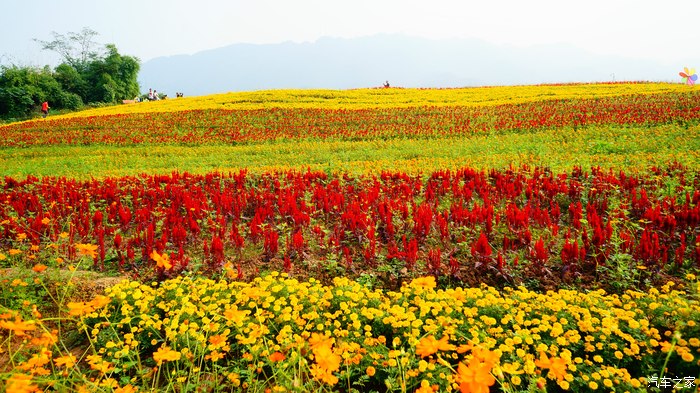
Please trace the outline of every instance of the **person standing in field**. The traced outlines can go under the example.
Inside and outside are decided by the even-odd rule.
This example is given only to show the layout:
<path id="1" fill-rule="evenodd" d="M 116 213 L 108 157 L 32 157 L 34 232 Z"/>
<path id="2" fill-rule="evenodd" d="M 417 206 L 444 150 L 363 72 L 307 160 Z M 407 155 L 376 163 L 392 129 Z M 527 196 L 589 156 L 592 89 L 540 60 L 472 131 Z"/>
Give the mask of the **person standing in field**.
<path id="1" fill-rule="evenodd" d="M 47 101 L 44 101 L 42 104 L 42 108 L 41 110 L 43 114 L 43 118 L 46 118 L 48 114 L 49 110 L 49 105 Z"/>

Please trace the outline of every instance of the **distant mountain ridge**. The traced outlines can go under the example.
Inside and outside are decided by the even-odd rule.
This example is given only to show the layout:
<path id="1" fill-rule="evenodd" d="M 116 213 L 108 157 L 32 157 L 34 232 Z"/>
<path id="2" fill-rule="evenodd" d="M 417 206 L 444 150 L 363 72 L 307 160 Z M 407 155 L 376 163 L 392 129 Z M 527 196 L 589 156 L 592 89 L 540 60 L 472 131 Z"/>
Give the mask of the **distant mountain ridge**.
<path id="1" fill-rule="evenodd" d="M 143 63 L 139 79 L 142 89 L 154 88 L 173 97 L 179 91 L 189 96 L 238 91 L 293 88 L 316 88 L 343 89 L 381 86 L 387 79 L 392 86 L 411 87 L 461 87 L 472 86 L 633 80 L 674 81 L 677 70 L 650 61 L 611 56 L 594 55 L 572 46 L 563 44 L 534 46 L 525 48 L 492 44 L 478 39 L 448 39 L 438 40 L 390 34 L 382 34 L 359 38 L 322 38 L 312 43 L 238 44 L 192 54 L 156 58 Z"/>

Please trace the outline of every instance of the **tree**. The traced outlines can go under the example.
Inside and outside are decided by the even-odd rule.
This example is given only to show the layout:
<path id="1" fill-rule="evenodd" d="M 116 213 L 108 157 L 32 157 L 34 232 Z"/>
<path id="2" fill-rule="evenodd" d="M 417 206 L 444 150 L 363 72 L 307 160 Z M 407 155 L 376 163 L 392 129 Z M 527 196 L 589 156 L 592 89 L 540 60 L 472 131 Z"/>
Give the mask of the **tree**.
<path id="1" fill-rule="evenodd" d="M 68 64 L 77 70 L 82 71 L 88 65 L 89 61 L 97 59 L 100 54 L 94 49 L 97 44 L 93 39 L 99 34 L 97 32 L 85 26 L 79 33 L 74 32 L 70 32 L 64 35 L 56 32 L 52 32 L 54 39 L 51 41 L 46 41 L 35 39 L 42 47 L 42 49 L 56 52 L 63 58 L 64 62 Z"/>
<path id="2" fill-rule="evenodd" d="M 63 101 L 69 101 L 70 99 L 65 93 L 58 82 L 53 77 L 52 72 L 48 66 L 40 69 L 36 68 L 22 67 L 13 66 L 11 67 L 2 67 L 0 75 L 0 115 L 13 118 L 22 118 L 30 115 L 36 106 L 45 101 L 55 102 L 60 106 Z"/>
<path id="3" fill-rule="evenodd" d="M 103 58 L 90 62 L 84 75 L 87 82 L 92 88 L 87 98 L 89 102 L 97 101 L 102 102 L 120 102 L 125 99 L 130 99 L 138 95 L 140 91 L 137 78 L 140 67 L 138 59 L 134 57 L 120 55 L 115 45 L 109 43 L 106 47 L 107 55 Z"/>

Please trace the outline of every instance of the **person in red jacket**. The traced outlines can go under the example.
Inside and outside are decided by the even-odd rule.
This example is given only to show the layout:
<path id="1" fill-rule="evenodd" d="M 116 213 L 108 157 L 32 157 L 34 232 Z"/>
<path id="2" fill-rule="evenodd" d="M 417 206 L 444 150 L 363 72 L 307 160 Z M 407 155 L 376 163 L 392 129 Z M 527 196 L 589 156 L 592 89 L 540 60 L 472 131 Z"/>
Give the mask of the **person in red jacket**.
<path id="1" fill-rule="evenodd" d="M 43 117 L 46 118 L 48 114 L 49 110 L 49 105 L 47 101 L 44 101 L 42 104 L 42 109 Z"/>

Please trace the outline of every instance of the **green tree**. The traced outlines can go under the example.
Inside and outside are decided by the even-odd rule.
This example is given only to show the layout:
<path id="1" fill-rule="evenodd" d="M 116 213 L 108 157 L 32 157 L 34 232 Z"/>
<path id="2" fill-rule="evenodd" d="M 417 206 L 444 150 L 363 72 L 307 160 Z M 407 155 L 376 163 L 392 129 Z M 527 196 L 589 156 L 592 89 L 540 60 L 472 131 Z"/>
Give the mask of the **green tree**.
<path id="1" fill-rule="evenodd" d="M 112 44 L 107 44 L 106 49 L 107 55 L 103 58 L 90 62 L 85 73 L 85 78 L 89 86 L 91 86 L 90 92 L 87 97 L 88 102 L 120 102 L 125 99 L 130 99 L 138 95 L 140 90 L 137 79 L 140 68 L 138 59 L 134 57 L 120 55 L 116 47 Z"/>
<path id="2" fill-rule="evenodd" d="M 63 102 L 68 102 L 76 97 L 70 97 L 62 88 L 60 84 L 53 76 L 51 69 L 47 66 L 43 68 L 37 68 L 12 66 L 1 68 L 0 79 L 0 116 L 12 118 L 23 118 L 28 116 L 44 101 L 49 101 L 60 107 Z"/>
<path id="3" fill-rule="evenodd" d="M 60 55 L 66 63 L 80 72 L 84 70 L 90 62 L 98 58 L 99 54 L 95 48 L 98 44 L 93 40 L 99 33 L 85 26 L 80 32 L 70 32 L 66 34 L 61 34 L 56 32 L 52 32 L 53 40 L 49 41 L 45 41 L 37 39 L 33 39 L 40 44 L 44 50 L 54 51 Z"/>

